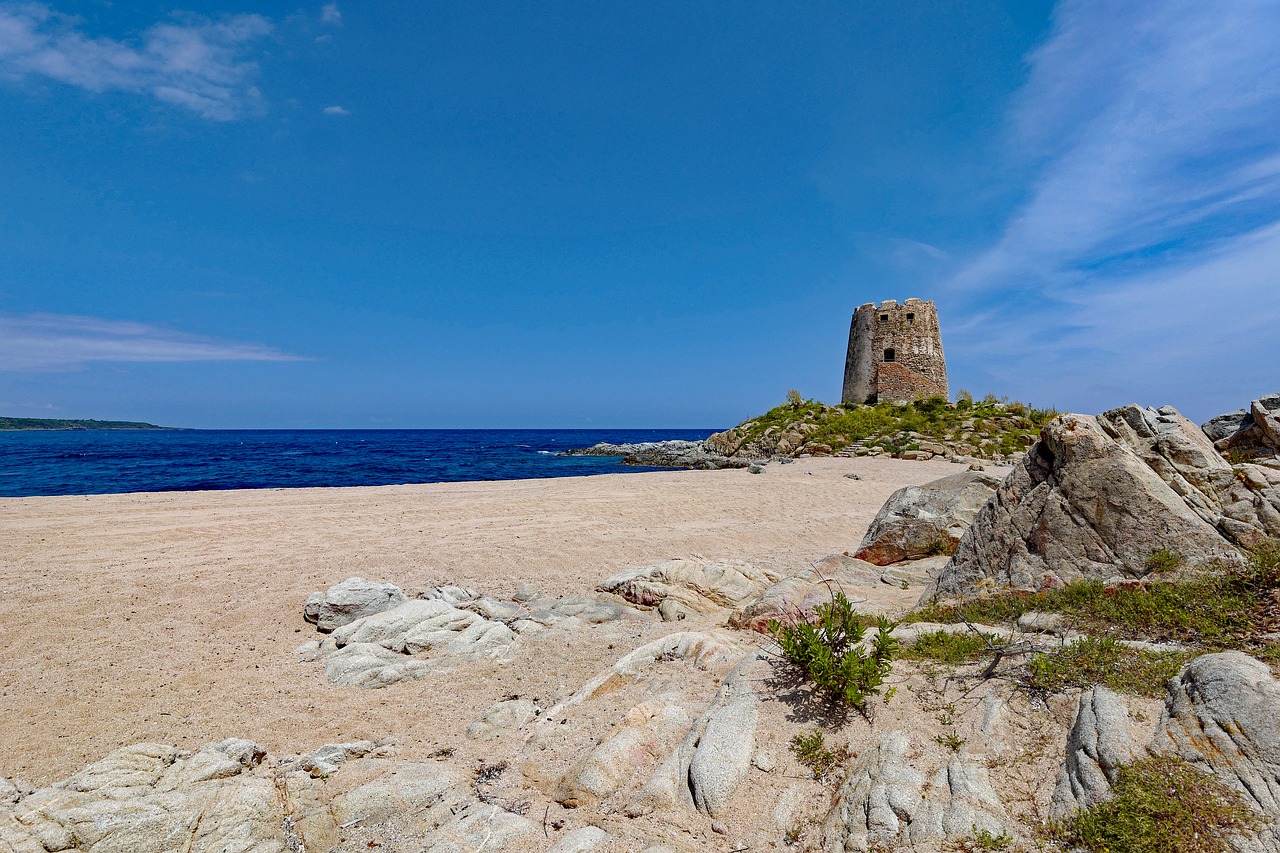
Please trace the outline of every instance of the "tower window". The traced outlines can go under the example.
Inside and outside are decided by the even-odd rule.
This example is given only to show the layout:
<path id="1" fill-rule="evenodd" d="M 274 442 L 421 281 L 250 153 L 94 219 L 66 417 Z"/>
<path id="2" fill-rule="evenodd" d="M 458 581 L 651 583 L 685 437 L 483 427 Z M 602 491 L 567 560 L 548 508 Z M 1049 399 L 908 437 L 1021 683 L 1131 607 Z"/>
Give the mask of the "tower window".
<path id="1" fill-rule="evenodd" d="M 889 318 L 889 314 L 881 314 L 880 313 L 879 318 L 881 322 L 887 322 Z"/>
<path id="2" fill-rule="evenodd" d="M 915 313 L 906 313 L 906 319 L 909 324 L 914 322 L 915 317 Z"/>
<path id="3" fill-rule="evenodd" d="M 884 362 L 894 362 L 896 359 L 896 354 L 894 348 L 889 348 L 884 350 Z"/>

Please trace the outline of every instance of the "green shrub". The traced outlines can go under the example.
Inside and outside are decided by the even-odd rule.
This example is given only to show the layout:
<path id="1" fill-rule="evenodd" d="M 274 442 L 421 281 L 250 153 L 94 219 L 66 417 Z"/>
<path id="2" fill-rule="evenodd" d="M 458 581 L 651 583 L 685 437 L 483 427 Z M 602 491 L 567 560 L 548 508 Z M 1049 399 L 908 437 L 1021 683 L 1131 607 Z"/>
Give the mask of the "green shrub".
<path id="1" fill-rule="evenodd" d="M 940 745 L 945 747 L 957 753 L 967 741 L 963 738 L 959 737 L 954 731 L 949 733 L 936 735 L 933 740 Z"/>
<path id="2" fill-rule="evenodd" d="M 1074 846 L 1098 853 L 1225 853 L 1231 849 L 1230 837 L 1259 827 L 1259 815 L 1249 807 L 1242 796 L 1212 776 L 1184 762 L 1168 757 L 1154 757 L 1119 768 L 1111 799 L 1079 812 L 1058 829 L 1056 833 L 1066 846 Z"/>
<path id="3" fill-rule="evenodd" d="M 1145 568 L 1152 573 L 1171 571 L 1180 567 L 1184 564 L 1185 560 L 1181 553 L 1167 549 L 1159 549 L 1152 553 L 1145 562 Z"/>
<path id="4" fill-rule="evenodd" d="M 877 619 L 877 631 L 867 651 L 860 647 L 866 631 L 862 619 L 844 594 L 836 591 L 830 604 L 818 605 L 816 625 L 802 623 L 792 626 L 770 621 L 769 629 L 787 661 L 796 667 L 835 703 L 850 705 L 865 712 L 865 701 L 879 692 L 879 688 L 892 666 L 892 657 L 899 644 L 889 635 L 893 625 L 882 617 Z"/>
<path id="5" fill-rule="evenodd" d="M 938 536 L 926 543 L 924 547 L 924 556 L 953 556 L 958 546 L 958 541 L 942 536 Z"/>
<path id="6" fill-rule="evenodd" d="M 800 732 L 793 736 L 788 745 L 797 761 L 811 771 L 816 779 L 824 782 L 832 770 L 839 768 L 851 758 L 852 754 L 846 746 L 839 746 L 833 749 L 828 749 L 825 744 L 825 738 L 821 729 L 810 733 Z"/>

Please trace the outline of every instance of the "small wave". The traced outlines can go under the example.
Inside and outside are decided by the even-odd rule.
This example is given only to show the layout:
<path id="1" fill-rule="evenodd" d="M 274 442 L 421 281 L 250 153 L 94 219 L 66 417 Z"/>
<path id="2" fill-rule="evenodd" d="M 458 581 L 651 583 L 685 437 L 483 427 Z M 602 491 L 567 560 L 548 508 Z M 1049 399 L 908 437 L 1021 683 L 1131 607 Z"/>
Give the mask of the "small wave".
<path id="1" fill-rule="evenodd" d="M 552 451 L 542 450 L 538 450 L 537 453 L 541 455 L 558 455 Z"/>

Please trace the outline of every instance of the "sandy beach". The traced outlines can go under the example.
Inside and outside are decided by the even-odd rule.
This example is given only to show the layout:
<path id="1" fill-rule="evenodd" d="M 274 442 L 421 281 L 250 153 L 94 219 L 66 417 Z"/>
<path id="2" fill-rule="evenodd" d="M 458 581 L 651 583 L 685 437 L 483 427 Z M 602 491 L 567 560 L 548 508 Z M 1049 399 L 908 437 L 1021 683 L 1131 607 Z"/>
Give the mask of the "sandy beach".
<path id="1" fill-rule="evenodd" d="M 0 500 L 0 741 L 0 773 L 44 785 L 123 744 L 160 740 L 186 749 L 231 736 L 252 737 L 277 754 L 304 751 L 322 742 L 396 736 L 406 758 L 462 743 L 461 733 L 479 710 L 511 691 L 553 700 L 617 658 L 617 648 L 542 649 L 545 666 L 518 673 L 486 661 L 428 681 L 376 691 L 334 687 L 316 665 L 299 663 L 293 650 L 316 633 L 300 616 L 305 596 L 354 575 L 398 584 L 407 591 L 449 583 L 506 596 L 528 583 L 551 595 L 591 594 L 596 583 L 616 570 L 694 554 L 743 559 L 790 574 L 825 556 L 855 547 L 875 513 L 893 490 L 961 470 L 949 463 L 827 458 L 768 465 L 765 473 L 684 471 L 541 480 L 353 488 L 107 495 Z M 619 626 L 619 646 L 671 630 L 658 621 Z"/>

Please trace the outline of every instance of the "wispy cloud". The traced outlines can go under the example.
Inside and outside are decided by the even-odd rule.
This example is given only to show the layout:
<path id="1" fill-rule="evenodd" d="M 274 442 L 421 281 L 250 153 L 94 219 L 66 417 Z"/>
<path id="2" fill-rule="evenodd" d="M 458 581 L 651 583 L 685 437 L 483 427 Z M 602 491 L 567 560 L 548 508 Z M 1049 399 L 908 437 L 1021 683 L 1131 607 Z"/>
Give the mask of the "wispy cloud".
<path id="1" fill-rule="evenodd" d="M 321 22 L 326 25 L 333 26 L 339 26 L 342 22 L 342 16 L 337 3 L 328 3 L 323 6 L 321 12 Z"/>
<path id="2" fill-rule="evenodd" d="M 59 370 L 80 367 L 92 362 L 290 361 L 305 360 L 265 346 L 206 338 L 139 323 L 70 315 L 40 314 L 0 314 L 0 370 L 13 371 Z"/>
<path id="3" fill-rule="evenodd" d="M 340 116 L 345 116 L 349 115 L 349 111 L 340 105 L 326 106 L 323 111 L 325 115 Z"/>
<path id="4" fill-rule="evenodd" d="M 1064 0 L 1056 10 L 1052 35 L 1030 58 L 1030 76 L 1012 111 L 1011 146 L 1035 174 L 1024 204 L 1008 219 L 1000 239 L 961 269 L 949 282 L 950 296 L 984 321 L 959 334 L 963 346 L 981 347 L 995 361 L 1018 354 L 1034 382 L 1051 381 L 1085 403 L 1104 404 L 1119 392 L 1141 399 L 1172 391 L 1207 408 L 1219 393 L 1242 394 L 1246 379 L 1235 359 L 1248 357 L 1250 329 L 1280 321 L 1280 283 L 1280 54 L 1274 43 L 1280 28 L 1280 3 L 1243 0 L 1207 4 L 1190 0 L 1149 0 L 1120 4 L 1096 0 Z M 1275 363 L 1266 345 L 1254 337 L 1251 358 Z"/>
<path id="5" fill-rule="evenodd" d="M 46 79 L 94 92 L 120 91 L 147 94 L 163 102 L 182 107 L 210 120 L 232 120 L 260 108 L 261 96 L 253 81 L 257 77 L 258 66 L 244 55 L 249 44 L 271 32 L 272 22 L 260 15 L 242 14 L 215 20 L 189 14 L 148 28 L 137 39 L 126 41 L 87 35 L 79 19 L 60 14 L 45 5 L 0 2 L 0 78 L 18 82 Z"/>

